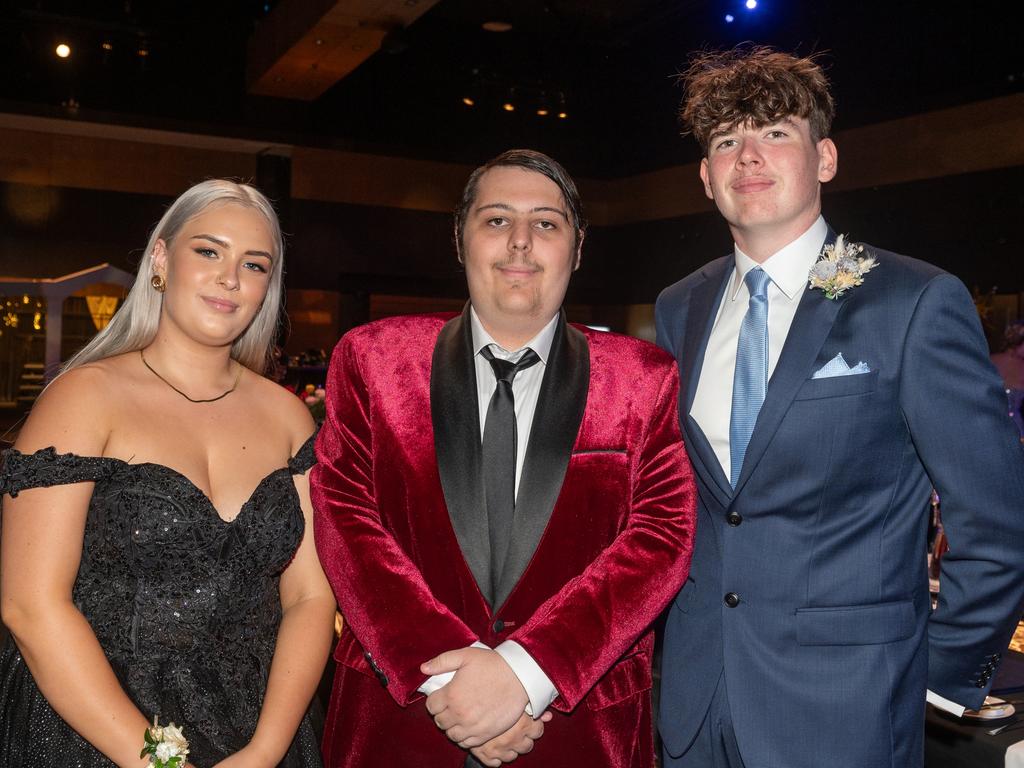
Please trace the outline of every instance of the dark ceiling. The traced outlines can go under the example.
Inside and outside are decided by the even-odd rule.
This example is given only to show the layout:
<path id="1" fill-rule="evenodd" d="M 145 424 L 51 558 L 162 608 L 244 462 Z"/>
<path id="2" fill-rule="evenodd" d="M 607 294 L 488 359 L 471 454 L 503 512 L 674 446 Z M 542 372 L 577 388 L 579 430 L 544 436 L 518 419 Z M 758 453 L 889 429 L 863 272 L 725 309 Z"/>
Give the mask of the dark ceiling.
<path id="1" fill-rule="evenodd" d="M 692 50 L 755 41 L 805 53 L 824 50 L 839 105 L 837 130 L 1013 92 L 1024 82 L 1022 14 L 1015 3 L 957 4 L 866 0 L 845 2 L 760 0 L 755 10 L 746 10 L 741 0 L 634 0 L 625 3 L 608 0 L 442 0 L 407 28 L 388 37 L 383 48 L 313 103 L 250 96 L 245 89 L 246 46 L 255 25 L 265 23 L 276 2 L 191 0 L 0 0 L 0 42 L 4 76 L 0 80 L 0 110 L 352 149 L 400 156 L 477 163 L 511 146 L 530 146 L 550 152 L 580 176 L 616 177 L 690 161 L 697 156 L 693 141 L 679 138 L 674 113 L 681 94 L 674 77 Z M 61 61 L 52 52 L 62 38 L 72 45 L 72 56 Z M 480 26 L 486 21 L 508 21 L 511 31 L 490 33 Z M 543 118 L 535 113 L 543 99 L 553 111 Z M 508 113 L 499 106 L 510 97 L 518 109 Z M 464 95 L 476 100 L 471 108 L 461 102 Z"/>

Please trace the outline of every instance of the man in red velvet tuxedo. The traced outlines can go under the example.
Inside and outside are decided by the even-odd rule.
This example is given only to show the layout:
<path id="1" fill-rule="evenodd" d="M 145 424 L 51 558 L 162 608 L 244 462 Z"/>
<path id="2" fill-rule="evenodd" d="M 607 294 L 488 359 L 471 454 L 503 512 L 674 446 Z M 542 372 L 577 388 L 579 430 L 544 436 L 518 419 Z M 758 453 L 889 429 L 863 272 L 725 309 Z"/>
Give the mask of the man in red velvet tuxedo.
<path id="1" fill-rule="evenodd" d="M 456 215 L 456 239 L 467 276 L 471 301 L 461 315 L 400 317 L 368 324 L 346 334 L 334 352 L 328 379 L 327 419 L 317 442 L 318 465 L 312 476 L 317 547 L 347 623 L 334 654 L 338 664 L 323 743 L 326 765 L 434 768 L 503 764 L 519 758 L 528 766 L 652 766 L 651 685 L 652 622 L 687 578 L 694 528 L 695 489 L 675 417 L 678 377 L 670 355 L 643 341 L 569 326 L 560 309 L 571 273 L 579 264 L 583 227 L 577 188 L 561 166 L 541 153 L 516 149 L 494 159 L 471 175 Z"/>

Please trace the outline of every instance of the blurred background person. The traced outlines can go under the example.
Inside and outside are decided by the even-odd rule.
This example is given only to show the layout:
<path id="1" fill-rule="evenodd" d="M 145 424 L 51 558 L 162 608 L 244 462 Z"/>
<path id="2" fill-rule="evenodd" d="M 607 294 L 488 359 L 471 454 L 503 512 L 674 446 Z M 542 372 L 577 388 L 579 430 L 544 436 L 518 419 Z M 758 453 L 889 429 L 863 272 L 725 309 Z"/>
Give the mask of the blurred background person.
<path id="1" fill-rule="evenodd" d="M 1004 350 L 991 356 L 992 361 L 995 365 L 1004 383 L 1008 400 L 1009 414 L 1024 437 L 1024 420 L 1021 415 L 1021 406 L 1024 399 L 1024 322 L 1017 321 L 1007 325 L 1003 336 Z"/>

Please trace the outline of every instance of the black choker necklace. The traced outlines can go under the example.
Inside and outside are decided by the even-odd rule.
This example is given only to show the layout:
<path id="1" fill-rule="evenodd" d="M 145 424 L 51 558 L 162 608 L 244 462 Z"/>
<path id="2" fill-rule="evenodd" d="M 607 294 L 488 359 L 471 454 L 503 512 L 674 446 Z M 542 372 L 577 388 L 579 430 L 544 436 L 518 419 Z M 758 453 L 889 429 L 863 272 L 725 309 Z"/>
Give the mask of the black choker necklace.
<path id="1" fill-rule="evenodd" d="M 213 398 L 205 399 L 195 399 L 190 397 L 172 384 L 157 372 L 146 360 L 142 349 L 139 349 L 140 357 L 145 367 L 164 383 L 177 393 L 190 402 L 195 403 L 211 403 L 222 399 L 231 393 L 236 389 L 240 379 L 242 371 L 242 366 L 236 363 L 238 370 L 233 384 L 228 390 Z"/>

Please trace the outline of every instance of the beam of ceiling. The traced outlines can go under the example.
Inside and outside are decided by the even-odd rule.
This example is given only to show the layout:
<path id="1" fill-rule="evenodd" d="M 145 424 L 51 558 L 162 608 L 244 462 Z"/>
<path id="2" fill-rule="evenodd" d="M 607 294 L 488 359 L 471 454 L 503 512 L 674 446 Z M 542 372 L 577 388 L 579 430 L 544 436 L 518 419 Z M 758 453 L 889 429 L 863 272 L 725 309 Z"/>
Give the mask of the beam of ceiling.
<path id="1" fill-rule="evenodd" d="M 248 91 L 255 95 L 313 101 L 380 49 L 382 41 L 388 33 L 406 27 L 436 4 L 439 0 L 282 0 L 256 30 L 249 44 L 247 70 Z"/>

